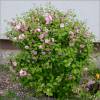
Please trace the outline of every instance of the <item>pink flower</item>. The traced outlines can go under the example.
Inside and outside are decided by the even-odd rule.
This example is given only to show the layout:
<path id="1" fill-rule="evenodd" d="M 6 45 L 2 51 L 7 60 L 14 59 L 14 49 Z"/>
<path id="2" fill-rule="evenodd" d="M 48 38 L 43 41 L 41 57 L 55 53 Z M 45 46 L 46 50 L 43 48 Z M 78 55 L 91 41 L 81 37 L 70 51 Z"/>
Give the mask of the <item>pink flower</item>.
<path id="1" fill-rule="evenodd" d="M 46 36 L 47 36 L 47 33 L 49 32 L 45 32 L 41 34 L 37 37 L 41 40 Z"/>
<path id="2" fill-rule="evenodd" d="M 27 76 L 27 72 L 26 71 L 21 69 L 19 73 L 20 76 L 22 77 Z"/>
<path id="3" fill-rule="evenodd" d="M 24 25 L 22 25 L 20 30 L 21 32 L 25 32 L 28 28 Z"/>
<path id="4" fill-rule="evenodd" d="M 41 32 L 41 30 L 42 29 L 38 28 L 37 27 L 36 32 Z"/>
<path id="5" fill-rule="evenodd" d="M 19 23 L 15 26 L 15 30 L 18 31 L 21 29 L 21 23 Z"/>
<path id="6" fill-rule="evenodd" d="M 45 17 L 46 24 L 50 24 L 52 20 L 53 20 L 51 15 L 49 15 Z"/>
<path id="7" fill-rule="evenodd" d="M 27 25 L 26 27 L 25 22 L 19 22 L 18 25 L 17 23 L 15 27 L 14 27 L 16 31 L 25 32 L 27 29 Z"/>
<path id="8" fill-rule="evenodd" d="M 41 34 L 37 37 L 39 37 L 39 39 L 43 39 L 45 36 L 45 34 Z"/>

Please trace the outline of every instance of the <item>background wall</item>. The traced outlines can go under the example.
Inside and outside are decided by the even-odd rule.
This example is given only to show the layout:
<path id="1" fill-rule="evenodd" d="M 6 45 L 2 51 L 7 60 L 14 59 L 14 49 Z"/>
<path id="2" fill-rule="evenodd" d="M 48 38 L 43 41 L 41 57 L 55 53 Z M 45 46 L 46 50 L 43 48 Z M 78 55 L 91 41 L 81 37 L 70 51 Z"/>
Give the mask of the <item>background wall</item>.
<path id="1" fill-rule="evenodd" d="M 53 5 L 60 10 L 65 11 L 67 11 L 67 9 L 75 9 L 76 13 L 80 16 L 78 16 L 81 20 L 85 21 L 90 28 L 90 31 L 94 32 L 94 33 L 96 37 L 96 41 L 99 42 L 100 42 L 100 0 L 68 0 L 64 1 L 58 0 L 60 1 L 54 0 L 56 1 L 48 0 L 32 0 L 34 1 L 28 0 L 1 0 L 1 4 L 0 8 L 1 12 L 0 17 L 1 22 L 0 25 L 0 38 L 5 38 L 5 34 L 4 33 L 6 32 L 7 24 L 5 20 L 12 20 L 10 19 L 16 17 L 16 15 L 20 15 L 24 12 L 28 11 L 29 9 L 34 7 L 35 6 L 43 5 L 45 6 L 50 1 L 52 5 Z"/>

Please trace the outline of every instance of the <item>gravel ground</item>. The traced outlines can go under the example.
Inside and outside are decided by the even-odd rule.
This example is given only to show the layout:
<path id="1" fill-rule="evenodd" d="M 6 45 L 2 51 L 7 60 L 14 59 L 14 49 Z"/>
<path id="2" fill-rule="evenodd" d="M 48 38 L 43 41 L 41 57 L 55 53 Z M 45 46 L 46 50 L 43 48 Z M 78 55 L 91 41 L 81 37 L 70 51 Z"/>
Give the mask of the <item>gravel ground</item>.
<path id="1" fill-rule="evenodd" d="M 8 91 L 10 91 L 10 95 L 14 95 L 19 98 L 18 99 L 19 100 L 38 100 L 36 98 L 29 96 L 33 91 L 26 89 L 24 89 L 20 83 L 16 82 L 14 82 L 12 78 L 14 77 L 12 77 L 13 73 L 11 72 L 10 71 L 7 67 L 8 66 L 0 65 L 0 97 L 3 96 L 5 97 L 2 99 L 0 99 L 0 100 L 12 100 L 10 98 L 8 99 L 9 98 L 6 99 L 6 96 L 10 96 L 8 95 Z M 16 99 L 12 99 L 15 100 L 16 100 Z M 12 93 L 14 94 L 11 94 Z"/>
<path id="2" fill-rule="evenodd" d="M 38 99 L 32 96 L 31 94 L 34 93 L 34 90 L 28 89 L 24 89 L 22 85 L 20 83 L 16 82 L 14 82 L 12 78 L 14 77 L 12 77 L 13 73 L 11 72 L 10 71 L 7 66 L 1 65 L 0 66 L 0 97 L 2 96 L 4 98 L 1 99 L 1 97 L 0 100 L 54 100 L 53 98 L 48 97 L 44 97 L 38 98 Z M 12 98 L 11 95 L 15 95 L 15 98 Z M 9 90 L 10 92 L 10 98 L 9 96 L 8 93 Z M 8 99 L 7 97 L 8 97 L 9 97 Z M 12 93 L 14 94 L 11 94 Z"/>

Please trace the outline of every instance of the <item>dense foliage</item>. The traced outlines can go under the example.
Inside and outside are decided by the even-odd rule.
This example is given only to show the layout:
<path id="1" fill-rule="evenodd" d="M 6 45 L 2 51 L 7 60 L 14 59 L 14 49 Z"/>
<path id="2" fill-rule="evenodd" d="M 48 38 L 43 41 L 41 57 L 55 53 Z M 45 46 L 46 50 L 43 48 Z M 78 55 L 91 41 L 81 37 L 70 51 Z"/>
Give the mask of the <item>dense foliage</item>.
<path id="1" fill-rule="evenodd" d="M 8 33 L 10 39 L 14 41 L 16 44 L 21 50 L 21 52 L 17 55 L 13 64 L 16 68 L 16 72 L 20 77 L 20 79 L 21 83 L 27 87 L 30 87 L 36 90 L 35 91 L 36 96 L 46 95 L 49 96 L 53 96 L 56 98 L 63 100 L 69 96 L 75 94 L 75 88 L 79 85 L 82 75 L 82 71 L 86 66 L 89 61 L 91 53 L 93 49 L 93 36 L 92 34 L 87 27 L 82 21 L 78 20 L 76 16 L 72 10 L 69 10 L 65 13 L 51 7 L 48 7 L 44 8 L 40 7 L 40 8 L 33 9 L 26 13 L 21 17 L 18 17 L 10 22 L 11 28 L 11 29 Z"/>

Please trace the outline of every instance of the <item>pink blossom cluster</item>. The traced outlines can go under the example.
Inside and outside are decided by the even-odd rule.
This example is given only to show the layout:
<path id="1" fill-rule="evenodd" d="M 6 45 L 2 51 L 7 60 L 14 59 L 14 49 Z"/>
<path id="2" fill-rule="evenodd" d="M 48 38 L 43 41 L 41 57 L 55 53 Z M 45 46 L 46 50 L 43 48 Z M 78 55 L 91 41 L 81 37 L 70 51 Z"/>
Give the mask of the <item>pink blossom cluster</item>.
<path id="1" fill-rule="evenodd" d="M 19 73 L 20 77 L 24 77 L 28 75 L 27 71 L 26 71 L 22 69 L 21 69 Z"/>
<path id="2" fill-rule="evenodd" d="M 34 32 L 39 32 L 38 38 L 44 43 L 38 46 L 39 49 L 43 49 L 45 44 L 47 45 L 52 43 L 55 42 L 54 38 L 47 38 L 48 34 L 49 29 L 48 31 L 47 27 L 44 32 L 42 29 L 42 28 L 38 26 L 35 30 L 34 28 Z M 14 19 L 11 23 L 11 24 L 14 28 L 14 29 L 19 32 L 21 33 L 17 36 L 19 37 L 14 37 L 13 40 L 18 40 L 16 39 L 21 40 L 22 40 L 26 38 L 26 34 L 25 36 L 24 32 L 27 31 L 28 28 L 26 24 L 24 23 L 26 22 L 16 22 Z M 80 28 L 79 27 L 75 27 L 73 31 L 69 31 L 69 38 L 73 45 L 74 41 L 75 43 L 77 33 L 81 32 L 80 31 Z M 46 17 L 45 15 L 45 23 L 46 25 L 50 24 L 53 20 L 53 17 L 51 15 L 47 15 Z M 29 75 L 28 74 L 26 70 L 21 69 L 19 72 L 19 75 L 22 77 Z M 32 54 L 35 56 L 37 56 L 38 52 L 34 50 L 32 50 Z M 59 25 L 60 28 L 64 28 L 65 26 L 65 24 L 61 22 Z M 87 32 L 86 32 L 83 34 L 87 37 L 89 37 L 91 34 Z M 81 44 L 79 45 L 81 50 L 86 46 L 83 44 Z M 31 47 L 27 45 L 23 48 L 25 48 L 27 50 Z M 44 55 L 47 53 L 44 51 L 42 51 L 42 55 Z M 14 64 L 12 65 L 17 66 L 17 63 L 15 62 L 12 63 Z M 72 77 L 73 76 L 70 76 L 70 80 Z"/>
<path id="3" fill-rule="evenodd" d="M 21 32 L 25 32 L 27 29 L 27 27 L 24 21 L 18 22 L 14 20 L 13 19 L 10 23 L 12 27 L 13 26 L 15 30 Z"/>
<path id="4" fill-rule="evenodd" d="M 48 34 L 48 32 L 45 32 L 41 34 L 37 37 L 41 40 L 43 40 Z"/>
<path id="5" fill-rule="evenodd" d="M 45 18 L 45 20 L 46 24 L 50 24 L 51 23 L 53 19 L 51 15 L 47 15 Z"/>

